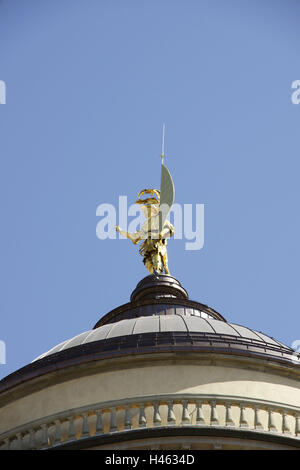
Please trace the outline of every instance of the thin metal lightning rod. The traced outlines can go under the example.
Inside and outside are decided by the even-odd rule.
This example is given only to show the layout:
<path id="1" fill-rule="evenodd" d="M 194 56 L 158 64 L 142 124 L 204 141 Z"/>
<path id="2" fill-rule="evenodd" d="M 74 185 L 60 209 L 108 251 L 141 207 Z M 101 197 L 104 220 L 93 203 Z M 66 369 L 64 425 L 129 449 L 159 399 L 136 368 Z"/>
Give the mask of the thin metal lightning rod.
<path id="1" fill-rule="evenodd" d="M 165 124 L 163 124 L 162 135 L 162 147 L 161 160 L 162 158 L 161 162 L 163 165 L 163 160 L 165 157 L 165 152 L 164 154 L 165 147 L 164 149 L 165 145 Z"/>

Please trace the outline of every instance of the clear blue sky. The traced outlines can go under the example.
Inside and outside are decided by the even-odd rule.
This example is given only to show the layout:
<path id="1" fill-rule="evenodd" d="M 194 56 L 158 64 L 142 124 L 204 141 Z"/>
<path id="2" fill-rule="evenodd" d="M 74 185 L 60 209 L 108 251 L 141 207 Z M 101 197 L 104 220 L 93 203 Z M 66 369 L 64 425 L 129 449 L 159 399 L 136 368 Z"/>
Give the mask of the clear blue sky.
<path id="1" fill-rule="evenodd" d="M 231 321 L 262 331 L 289 345 L 300 336 L 300 303 L 299 284 L 300 250 L 299 189 L 300 155 L 299 148 L 300 106 L 291 103 L 291 83 L 300 78 L 300 3 L 295 0 L 42 0 L 1 0 L 0 5 L 0 77 L 7 85 L 7 103 L 0 106 L 1 295 L 0 300 L 1 321 L 0 338 L 7 344 L 7 365 L 0 365 L 0 376 L 4 377 L 60 342 L 91 328 L 102 315 L 128 300 L 138 281 L 148 274 L 135 248 L 129 241 L 96 239 L 96 206 L 103 202 L 117 204 L 119 195 L 128 195 L 129 202 L 134 202 L 140 188 L 159 186 L 161 133 L 162 122 L 166 123 L 166 161 L 175 182 L 177 203 L 205 203 L 205 245 L 201 251 L 184 251 L 184 241 L 169 241 L 169 262 L 171 273 L 181 281 L 191 298 L 210 305 Z"/>

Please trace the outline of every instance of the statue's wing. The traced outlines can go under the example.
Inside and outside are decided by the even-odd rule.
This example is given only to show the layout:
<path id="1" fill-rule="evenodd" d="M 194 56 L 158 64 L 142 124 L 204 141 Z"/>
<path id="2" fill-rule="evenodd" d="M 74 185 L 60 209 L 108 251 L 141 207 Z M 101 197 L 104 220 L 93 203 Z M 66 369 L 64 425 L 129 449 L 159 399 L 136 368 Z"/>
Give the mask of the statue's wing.
<path id="1" fill-rule="evenodd" d="M 159 232 L 161 232 L 163 228 L 165 221 L 172 206 L 174 202 L 175 192 L 174 184 L 171 176 L 169 171 L 163 163 L 161 166 L 161 178 L 160 197 L 160 201 L 159 224 Z"/>

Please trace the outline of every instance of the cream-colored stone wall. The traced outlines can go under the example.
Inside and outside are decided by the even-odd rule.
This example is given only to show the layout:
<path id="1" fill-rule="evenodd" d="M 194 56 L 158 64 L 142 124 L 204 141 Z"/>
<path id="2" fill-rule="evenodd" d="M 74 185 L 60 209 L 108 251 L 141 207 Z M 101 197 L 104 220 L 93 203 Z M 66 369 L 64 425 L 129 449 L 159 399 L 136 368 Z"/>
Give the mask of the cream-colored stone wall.
<path id="1" fill-rule="evenodd" d="M 127 398 L 156 395 L 189 393 L 194 394 L 209 394 L 226 395 L 271 401 L 296 407 L 300 405 L 300 381 L 282 375 L 250 369 L 243 369 L 240 364 L 236 367 L 190 363 L 181 364 L 175 360 L 163 363 L 156 362 L 152 365 L 132 367 L 119 370 L 101 372 L 100 366 L 98 373 L 71 379 L 62 383 L 45 385 L 43 389 L 29 394 L 0 408 L 0 433 L 46 416 L 96 403 Z"/>

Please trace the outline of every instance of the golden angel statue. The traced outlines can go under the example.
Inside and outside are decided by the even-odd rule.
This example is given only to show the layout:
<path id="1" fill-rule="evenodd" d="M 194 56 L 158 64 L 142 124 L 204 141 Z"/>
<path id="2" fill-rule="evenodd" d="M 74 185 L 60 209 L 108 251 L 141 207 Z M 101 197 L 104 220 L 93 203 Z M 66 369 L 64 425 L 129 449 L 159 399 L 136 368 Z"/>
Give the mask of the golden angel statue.
<path id="1" fill-rule="evenodd" d="M 143 257 L 143 262 L 150 273 L 163 273 L 170 274 L 168 266 L 167 247 L 167 238 L 173 236 L 174 232 L 174 226 L 167 220 L 167 216 L 174 202 L 174 186 L 171 175 L 166 167 L 163 163 L 164 154 L 162 151 L 161 180 L 161 190 L 151 189 L 143 189 L 138 195 L 137 204 L 140 204 L 146 219 L 140 230 L 134 233 L 125 232 L 118 226 L 115 227 L 120 234 L 130 239 L 135 245 L 142 241 L 139 252 Z"/>

